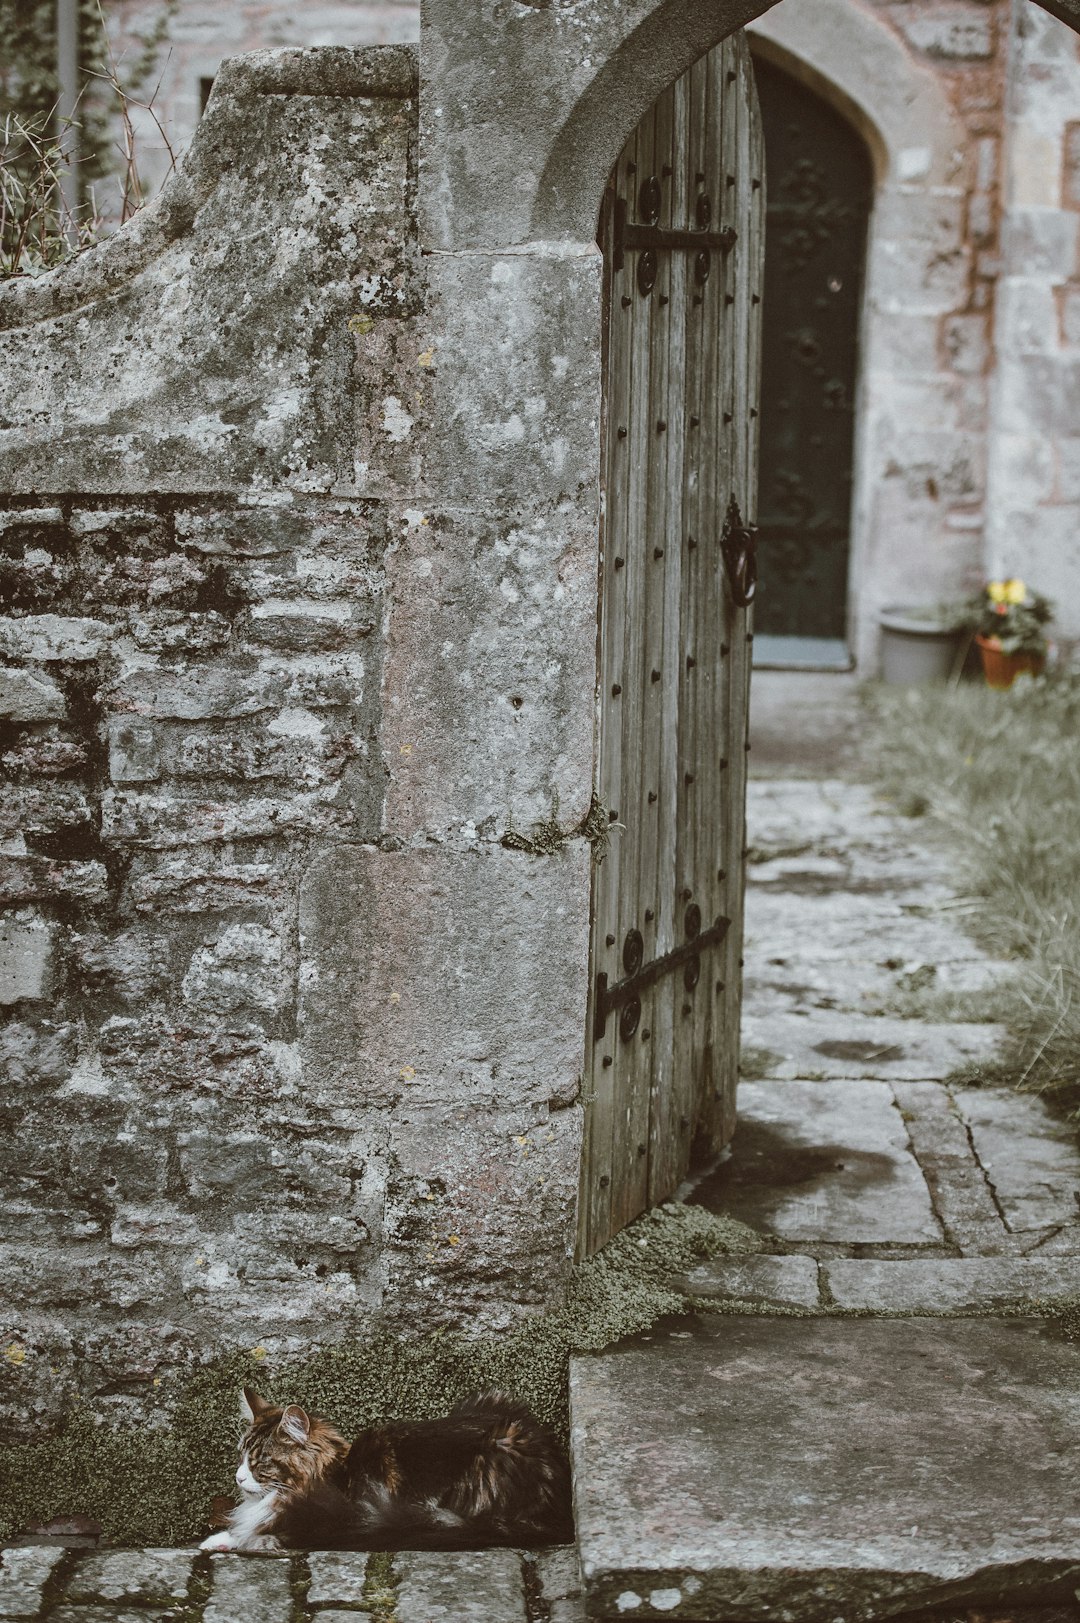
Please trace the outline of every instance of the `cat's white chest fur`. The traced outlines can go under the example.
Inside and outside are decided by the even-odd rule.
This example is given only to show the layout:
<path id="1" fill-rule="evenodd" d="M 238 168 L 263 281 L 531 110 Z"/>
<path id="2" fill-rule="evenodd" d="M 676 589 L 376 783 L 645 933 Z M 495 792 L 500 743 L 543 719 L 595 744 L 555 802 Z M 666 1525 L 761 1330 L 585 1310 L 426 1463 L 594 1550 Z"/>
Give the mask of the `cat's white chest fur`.
<path id="1" fill-rule="evenodd" d="M 272 1551 L 280 1548 L 278 1540 L 263 1530 L 273 1521 L 278 1496 L 275 1490 L 258 1490 L 254 1494 L 241 1482 L 247 1497 L 230 1515 L 230 1525 L 227 1530 L 212 1535 L 202 1542 L 200 1550 L 213 1552 L 244 1551 Z"/>

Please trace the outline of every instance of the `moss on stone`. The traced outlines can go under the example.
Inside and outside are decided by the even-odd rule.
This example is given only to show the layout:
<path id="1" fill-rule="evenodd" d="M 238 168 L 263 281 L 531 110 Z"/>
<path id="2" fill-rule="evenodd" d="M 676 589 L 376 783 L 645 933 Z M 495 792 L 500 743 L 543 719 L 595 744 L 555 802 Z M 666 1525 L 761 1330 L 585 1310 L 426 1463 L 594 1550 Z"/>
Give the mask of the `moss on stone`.
<path id="1" fill-rule="evenodd" d="M 153 1545 L 190 1542 L 202 1532 L 212 1496 L 232 1491 L 238 1428 L 237 1393 L 247 1383 L 274 1399 L 296 1401 L 332 1419 L 348 1436 L 381 1417 L 435 1416 L 473 1390 L 495 1387 L 511 1390 L 565 1436 L 569 1356 L 576 1350 L 596 1350 L 647 1328 L 663 1315 L 687 1310 L 687 1300 L 672 1280 L 711 1255 L 761 1250 L 761 1238 L 746 1226 L 697 1207 L 671 1204 L 644 1215 L 614 1239 L 602 1253 L 574 1269 L 561 1306 L 548 1314 L 524 1320 L 509 1335 L 474 1339 L 437 1334 L 406 1342 L 388 1335 L 321 1348 L 272 1370 L 264 1357 L 242 1352 L 223 1356 L 180 1384 L 141 1428 L 112 1426 L 88 1404 L 72 1413 L 58 1435 L 6 1449 L 0 1467 L 0 1537 L 40 1520 L 77 1512 L 99 1520 L 108 1539 L 119 1543 Z"/>

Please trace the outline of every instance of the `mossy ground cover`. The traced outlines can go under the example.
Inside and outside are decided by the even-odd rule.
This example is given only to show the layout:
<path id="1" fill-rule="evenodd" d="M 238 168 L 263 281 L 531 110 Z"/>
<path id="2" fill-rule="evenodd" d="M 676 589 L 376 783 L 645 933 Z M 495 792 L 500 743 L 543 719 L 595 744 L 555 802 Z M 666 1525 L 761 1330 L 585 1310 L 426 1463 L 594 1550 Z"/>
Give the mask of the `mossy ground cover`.
<path id="1" fill-rule="evenodd" d="M 212 1497 L 232 1491 L 239 1431 L 238 1393 L 248 1383 L 274 1400 L 297 1402 L 328 1417 L 349 1436 L 381 1417 L 433 1417 L 470 1392 L 494 1387 L 514 1392 L 565 1436 L 567 1425 L 567 1378 L 570 1353 L 602 1348 L 689 1305 L 671 1281 L 699 1261 L 724 1252 L 756 1250 L 761 1243 L 751 1229 L 698 1207 L 669 1205 L 642 1216 L 598 1255 L 574 1270 L 558 1310 L 525 1321 L 506 1337 L 469 1340 L 437 1334 L 408 1341 L 385 1336 L 312 1350 L 308 1357 L 274 1368 L 253 1353 L 234 1353 L 199 1371 L 162 1402 L 156 1423 L 138 1429 L 108 1425 L 90 1404 L 72 1415 L 58 1435 L 5 1450 L 0 1466 L 0 1538 L 33 1522 L 76 1512 L 97 1519 L 109 1540 L 134 1546 L 188 1543 L 203 1531 Z"/>
<path id="2" fill-rule="evenodd" d="M 946 1009 L 923 1005 L 915 988 L 909 1015 L 1003 1020 L 1010 1032 L 1010 1045 L 992 1079 L 1050 1093 L 1066 1109 L 1080 1115 L 1080 675 L 1064 675 L 1035 681 L 1022 679 L 1008 692 L 993 691 L 982 685 L 869 690 L 865 698 L 873 716 L 871 771 L 901 813 L 926 819 L 952 856 L 952 876 L 961 904 L 957 917 L 986 950 L 1016 962 L 1016 978 L 995 995 L 957 995 Z"/>

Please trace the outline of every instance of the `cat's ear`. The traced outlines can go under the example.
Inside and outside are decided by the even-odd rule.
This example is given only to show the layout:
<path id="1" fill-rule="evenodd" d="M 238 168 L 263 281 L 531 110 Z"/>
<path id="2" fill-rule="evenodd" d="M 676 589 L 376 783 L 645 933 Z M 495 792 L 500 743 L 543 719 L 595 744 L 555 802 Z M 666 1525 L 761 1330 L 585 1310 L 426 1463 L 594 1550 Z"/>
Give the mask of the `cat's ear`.
<path id="1" fill-rule="evenodd" d="M 249 1425 L 253 1424 L 271 1405 L 261 1398 L 253 1389 L 245 1387 L 242 1391 L 240 1404 L 241 1416 L 245 1423 Z"/>
<path id="2" fill-rule="evenodd" d="M 310 1430 L 310 1419 L 303 1409 L 296 1405 L 290 1405 L 283 1412 L 278 1429 L 282 1431 L 294 1442 L 301 1444 L 307 1441 Z"/>

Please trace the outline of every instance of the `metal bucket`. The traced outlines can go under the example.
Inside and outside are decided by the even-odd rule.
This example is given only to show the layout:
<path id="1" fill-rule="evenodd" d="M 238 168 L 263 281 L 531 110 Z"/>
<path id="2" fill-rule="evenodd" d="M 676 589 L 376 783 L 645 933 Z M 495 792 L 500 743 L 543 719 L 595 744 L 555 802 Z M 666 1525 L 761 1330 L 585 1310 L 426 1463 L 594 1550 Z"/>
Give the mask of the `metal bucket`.
<path id="1" fill-rule="evenodd" d="M 961 630 L 941 618 L 940 611 L 930 607 L 897 607 L 880 610 L 882 674 L 886 684 L 911 685 L 946 681 L 954 670 L 960 653 Z"/>

